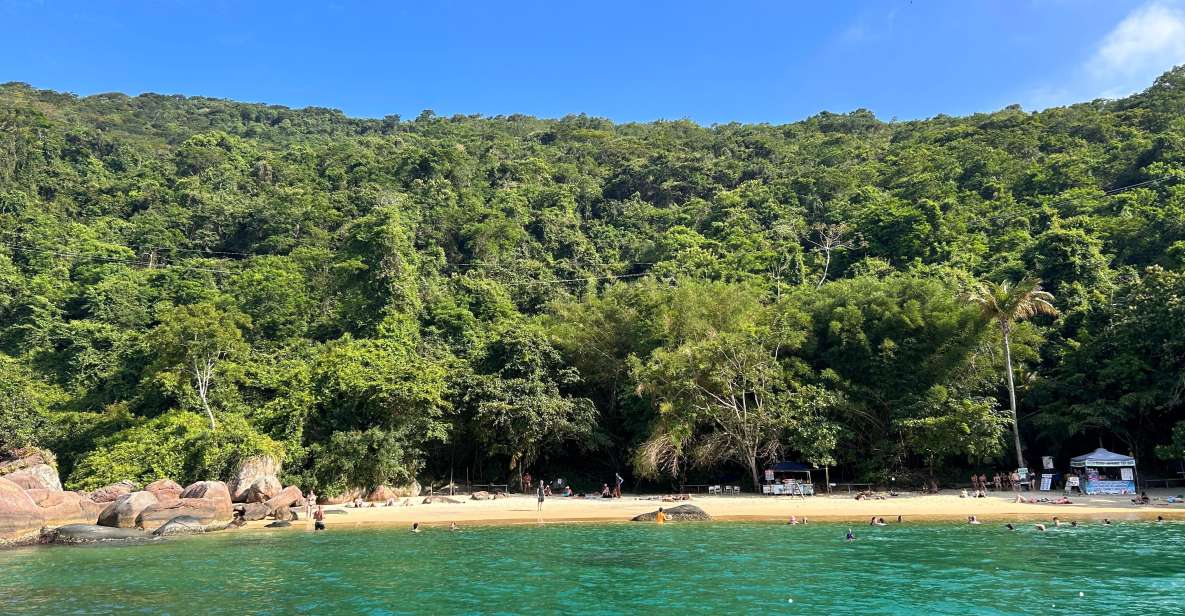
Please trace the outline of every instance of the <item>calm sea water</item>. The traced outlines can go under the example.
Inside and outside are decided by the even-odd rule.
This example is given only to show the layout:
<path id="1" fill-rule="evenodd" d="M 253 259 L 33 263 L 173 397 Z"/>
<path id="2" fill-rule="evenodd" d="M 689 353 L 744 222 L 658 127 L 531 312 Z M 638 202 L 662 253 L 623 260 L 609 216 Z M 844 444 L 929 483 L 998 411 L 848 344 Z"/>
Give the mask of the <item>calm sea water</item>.
<path id="1" fill-rule="evenodd" d="M 803 526 L 740 523 L 569 525 L 464 528 L 461 532 L 433 529 L 415 535 L 400 529 L 385 529 L 228 533 L 130 546 L 47 547 L 0 551 L 0 614 L 411 614 L 483 613 L 488 614 L 641 614 L 661 609 L 700 614 L 920 614 L 1185 614 L 1185 523 L 1128 522 L 1109 527 L 1094 525 L 1037 532 L 1030 525 L 1011 533 L 999 525 L 911 524 L 854 528 L 860 540 L 844 542 L 845 526 L 826 524 Z"/>

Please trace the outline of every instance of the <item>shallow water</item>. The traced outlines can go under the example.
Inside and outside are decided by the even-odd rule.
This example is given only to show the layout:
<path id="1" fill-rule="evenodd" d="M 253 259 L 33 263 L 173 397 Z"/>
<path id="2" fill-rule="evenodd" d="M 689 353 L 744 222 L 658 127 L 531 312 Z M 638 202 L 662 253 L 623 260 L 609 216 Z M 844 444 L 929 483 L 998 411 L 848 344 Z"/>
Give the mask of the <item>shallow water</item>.
<path id="1" fill-rule="evenodd" d="M 1000 525 L 910 524 L 854 528 L 859 540 L 844 542 L 845 526 L 830 524 L 801 526 L 749 523 L 632 524 L 471 527 L 455 533 L 433 528 L 414 535 L 402 529 L 259 532 L 231 532 L 130 546 L 44 547 L 0 551 L 0 614 L 282 614 L 320 612 L 324 614 L 570 613 L 623 614 L 674 608 L 689 613 L 1038 614 L 1185 614 L 1185 524 L 1133 522 L 1107 527 L 1096 524 L 1038 532 L 1029 525 L 1011 533 Z"/>

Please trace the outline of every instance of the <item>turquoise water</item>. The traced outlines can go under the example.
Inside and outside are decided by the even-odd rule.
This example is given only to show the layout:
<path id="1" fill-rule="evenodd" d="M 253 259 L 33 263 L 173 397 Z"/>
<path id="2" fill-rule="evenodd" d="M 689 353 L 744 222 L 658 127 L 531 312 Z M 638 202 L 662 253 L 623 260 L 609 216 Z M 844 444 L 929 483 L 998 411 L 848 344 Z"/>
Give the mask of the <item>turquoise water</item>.
<path id="1" fill-rule="evenodd" d="M 356 614 L 543 613 L 636 614 L 671 608 L 685 613 L 782 614 L 970 614 L 1185 614 L 1185 523 L 1129 522 L 1110 527 L 1096 525 L 1035 531 L 1030 525 L 1011 533 L 999 525 L 895 524 L 882 528 L 855 526 L 859 541 L 844 542 L 845 526 L 830 524 L 800 526 L 748 523 L 565 525 L 466 528 L 456 533 L 434 528 L 414 535 L 401 529 L 231 532 L 130 546 L 45 547 L 0 551 L 0 614 Z"/>

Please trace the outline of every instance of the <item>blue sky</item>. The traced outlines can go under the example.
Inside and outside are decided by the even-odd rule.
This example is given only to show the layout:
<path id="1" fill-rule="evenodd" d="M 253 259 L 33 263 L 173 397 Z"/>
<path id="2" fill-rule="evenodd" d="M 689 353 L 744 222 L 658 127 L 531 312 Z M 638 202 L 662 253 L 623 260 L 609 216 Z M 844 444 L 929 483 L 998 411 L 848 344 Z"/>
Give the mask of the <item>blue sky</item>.
<path id="1" fill-rule="evenodd" d="M 524 113 L 551 118 L 581 112 L 622 121 L 689 118 L 701 123 L 794 121 L 824 110 L 839 112 L 868 107 L 883 119 L 907 119 L 995 110 L 1013 102 L 1034 109 L 1138 91 L 1171 66 L 1185 63 L 1185 0 L 892 0 L 849 2 L 840 0 L 564 2 L 419 2 L 415 3 L 159 1 L 92 2 L 0 0 L 0 79 L 84 95 L 104 92 L 190 94 L 287 105 L 334 107 L 356 116 L 415 115 L 427 108 L 443 115 Z"/>

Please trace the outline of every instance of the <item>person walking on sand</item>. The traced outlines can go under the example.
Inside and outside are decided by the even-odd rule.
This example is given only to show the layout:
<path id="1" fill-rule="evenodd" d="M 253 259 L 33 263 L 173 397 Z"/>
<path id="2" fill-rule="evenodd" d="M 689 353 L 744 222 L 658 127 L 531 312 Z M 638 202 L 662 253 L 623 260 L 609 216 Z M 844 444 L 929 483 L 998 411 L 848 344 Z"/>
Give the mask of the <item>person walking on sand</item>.
<path id="1" fill-rule="evenodd" d="M 620 474 L 615 472 L 615 481 L 614 498 L 621 498 L 621 488 L 624 480 Z"/>
<path id="2" fill-rule="evenodd" d="M 311 519 L 311 516 L 313 509 L 316 505 L 317 496 L 311 487 L 305 499 L 305 520 Z"/>
<path id="3" fill-rule="evenodd" d="M 537 511 L 541 513 L 543 505 L 545 498 L 545 491 L 544 484 L 543 480 L 539 480 L 537 490 Z"/>

